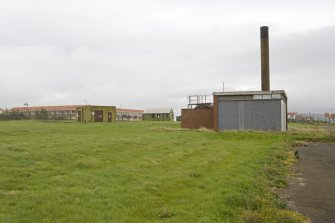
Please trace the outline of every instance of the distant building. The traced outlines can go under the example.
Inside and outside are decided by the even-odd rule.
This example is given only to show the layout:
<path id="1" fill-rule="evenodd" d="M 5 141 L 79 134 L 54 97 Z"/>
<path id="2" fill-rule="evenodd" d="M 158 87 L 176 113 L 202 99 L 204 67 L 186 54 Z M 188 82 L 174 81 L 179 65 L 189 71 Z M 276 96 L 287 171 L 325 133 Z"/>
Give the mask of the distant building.
<path id="1" fill-rule="evenodd" d="M 144 110 L 127 109 L 121 108 L 117 108 L 116 111 L 117 114 L 116 119 L 118 121 L 135 121 L 142 120 Z"/>
<path id="2" fill-rule="evenodd" d="M 1 108 L 0 109 L 0 114 L 6 113 L 5 112 L 5 110 Z"/>
<path id="3" fill-rule="evenodd" d="M 78 116 L 78 121 L 81 122 L 115 122 L 116 120 L 116 107 L 114 106 L 97 106 L 85 105 L 87 106 L 82 106 L 77 108 Z"/>
<path id="4" fill-rule="evenodd" d="M 172 109 L 173 108 L 153 108 L 149 109 L 145 109 L 143 115 L 143 120 L 148 120 L 165 121 L 174 121 L 174 113 Z"/>
<path id="5" fill-rule="evenodd" d="M 334 124 L 335 124 L 335 114 L 331 114 L 330 117 L 331 123 Z"/>
<path id="6" fill-rule="evenodd" d="M 296 112 L 289 112 L 287 113 L 288 119 L 289 120 L 295 120 L 298 113 Z"/>
<path id="7" fill-rule="evenodd" d="M 8 110 L 9 113 L 13 113 L 15 112 L 23 114 L 27 117 L 33 119 L 38 118 L 42 115 L 46 117 L 42 117 L 45 118 L 49 119 L 70 120 L 76 120 L 77 118 L 77 107 L 81 106 L 79 105 L 65 105 L 67 106 L 61 105 L 63 106 L 44 106 L 24 107 L 15 107 Z"/>
<path id="8" fill-rule="evenodd" d="M 304 123 L 312 123 L 316 122 L 321 123 L 334 123 L 334 120 L 335 114 L 327 113 L 308 113 L 292 112 L 288 112 L 288 120 L 289 122 Z"/>

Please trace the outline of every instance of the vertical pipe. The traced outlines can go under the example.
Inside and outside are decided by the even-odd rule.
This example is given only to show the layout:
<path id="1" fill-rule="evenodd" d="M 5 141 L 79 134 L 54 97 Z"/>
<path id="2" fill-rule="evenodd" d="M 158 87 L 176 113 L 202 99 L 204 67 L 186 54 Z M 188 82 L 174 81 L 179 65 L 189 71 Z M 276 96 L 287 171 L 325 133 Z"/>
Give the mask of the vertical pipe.
<path id="1" fill-rule="evenodd" d="M 267 26 L 263 26 L 260 28 L 261 46 L 261 74 L 262 84 L 261 82 L 262 87 L 262 91 L 270 91 L 270 82 L 269 77 L 270 73 L 269 64 L 269 41 L 268 28 Z"/>

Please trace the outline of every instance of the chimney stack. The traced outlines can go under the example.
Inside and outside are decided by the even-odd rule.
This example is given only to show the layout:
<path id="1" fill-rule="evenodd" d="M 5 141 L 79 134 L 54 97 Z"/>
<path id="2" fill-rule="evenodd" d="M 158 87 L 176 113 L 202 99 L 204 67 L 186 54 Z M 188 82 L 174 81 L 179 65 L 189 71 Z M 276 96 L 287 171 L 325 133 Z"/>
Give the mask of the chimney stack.
<path id="1" fill-rule="evenodd" d="M 270 91 L 270 82 L 269 77 L 270 73 L 269 64 L 269 41 L 268 28 L 267 26 L 263 26 L 261 27 L 260 27 L 261 47 L 261 79 L 262 91 Z"/>

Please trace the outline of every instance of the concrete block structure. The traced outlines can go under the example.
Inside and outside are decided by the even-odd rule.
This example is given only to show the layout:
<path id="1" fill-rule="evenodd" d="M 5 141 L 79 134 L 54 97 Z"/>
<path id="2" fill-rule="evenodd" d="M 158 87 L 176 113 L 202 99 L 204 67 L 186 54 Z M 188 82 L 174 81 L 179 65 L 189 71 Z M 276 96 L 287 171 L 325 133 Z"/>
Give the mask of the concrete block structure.
<path id="1" fill-rule="evenodd" d="M 173 108 L 152 108 L 150 109 L 145 109 L 143 115 L 143 120 L 158 121 L 174 121 L 174 113 L 172 109 Z"/>
<path id="2" fill-rule="evenodd" d="M 81 122 L 91 123 L 94 122 L 116 122 L 116 107 L 114 106 L 99 106 L 85 105 L 87 106 L 82 106 L 77 108 L 78 116 L 78 121 Z"/>

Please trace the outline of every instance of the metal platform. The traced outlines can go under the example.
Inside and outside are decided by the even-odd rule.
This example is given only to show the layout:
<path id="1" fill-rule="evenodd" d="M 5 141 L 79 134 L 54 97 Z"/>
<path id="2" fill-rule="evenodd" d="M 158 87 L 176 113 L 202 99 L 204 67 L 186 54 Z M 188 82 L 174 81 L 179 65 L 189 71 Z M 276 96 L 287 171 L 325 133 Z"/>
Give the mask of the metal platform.
<path id="1" fill-rule="evenodd" d="M 196 107 L 201 105 L 202 106 L 211 106 L 213 103 L 213 95 L 192 95 L 188 96 L 188 109 L 192 109 Z"/>

